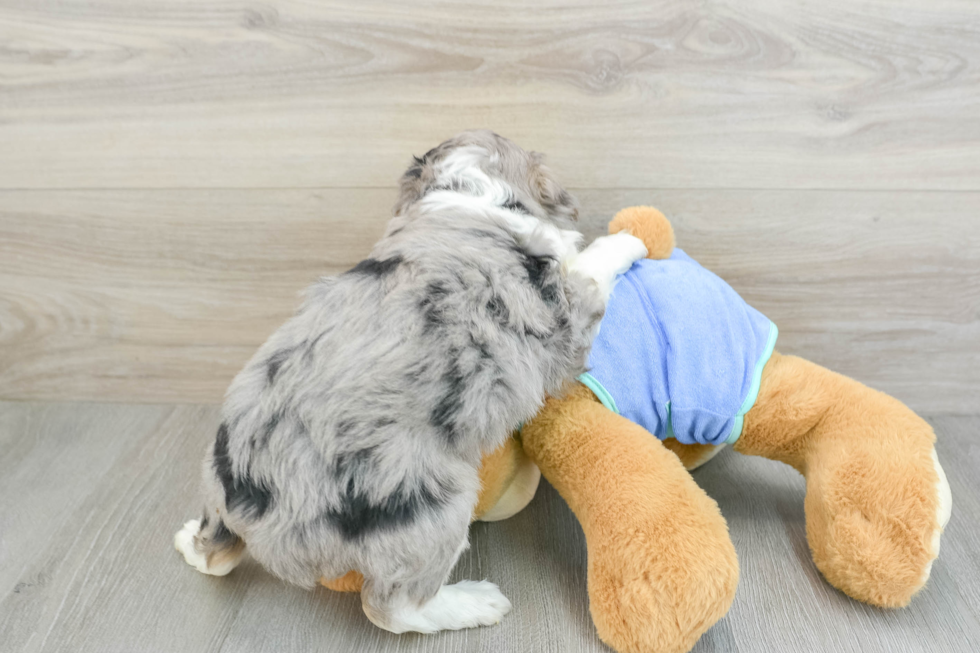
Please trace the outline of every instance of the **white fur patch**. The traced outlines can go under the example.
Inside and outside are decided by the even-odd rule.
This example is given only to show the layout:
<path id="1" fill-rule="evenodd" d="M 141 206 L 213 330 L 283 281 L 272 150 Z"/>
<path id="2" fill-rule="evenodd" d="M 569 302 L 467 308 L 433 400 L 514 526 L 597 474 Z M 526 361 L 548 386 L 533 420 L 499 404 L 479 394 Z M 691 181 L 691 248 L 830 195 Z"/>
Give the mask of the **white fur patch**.
<path id="1" fill-rule="evenodd" d="M 486 581 L 462 581 L 453 585 L 443 585 L 433 598 L 420 606 L 413 605 L 410 600 L 393 606 L 386 623 L 373 617 L 366 607 L 365 612 L 370 620 L 380 627 L 395 633 L 409 632 L 432 633 L 442 630 L 455 630 L 496 624 L 511 610 L 511 604 L 494 583 Z"/>
<path id="2" fill-rule="evenodd" d="M 501 180 L 492 178 L 479 167 L 479 163 L 486 153 L 482 148 L 471 146 L 456 149 L 437 165 L 436 176 L 438 182 L 447 184 L 451 182 L 463 190 L 435 190 L 426 194 L 420 203 L 429 210 L 443 210 L 451 208 L 462 208 L 473 211 L 482 211 L 500 220 L 508 231 L 523 245 L 527 246 L 531 255 L 550 257 L 564 262 L 576 254 L 582 237 L 575 231 L 563 230 L 532 215 L 505 208 L 504 204 L 513 197 L 509 186 Z"/>
<path id="3" fill-rule="evenodd" d="M 570 267 L 571 271 L 595 280 L 607 299 L 608 298 L 617 276 L 627 271 L 637 260 L 647 257 L 648 251 L 642 240 L 624 231 L 619 233 L 598 238 L 574 258 Z"/>
<path id="4" fill-rule="evenodd" d="M 936 521 L 937 527 L 934 531 L 930 544 L 933 559 L 929 562 L 924 571 L 921 582 L 923 586 L 929 578 L 934 560 L 939 555 L 941 535 L 951 516 L 952 504 L 951 491 L 945 474 L 938 460 L 934 447 L 931 453 L 934 465 L 938 478 L 937 486 L 938 502 Z"/>
<path id="5" fill-rule="evenodd" d="M 238 564 L 241 556 L 227 556 L 225 561 L 221 564 L 209 567 L 205 555 L 197 551 L 194 545 L 194 538 L 200 531 L 200 520 L 194 519 L 185 523 L 182 529 L 175 534 L 174 539 L 175 548 L 182 553 L 187 563 L 202 573 L 215 576 L 224 576 L 231 572 Z"/>

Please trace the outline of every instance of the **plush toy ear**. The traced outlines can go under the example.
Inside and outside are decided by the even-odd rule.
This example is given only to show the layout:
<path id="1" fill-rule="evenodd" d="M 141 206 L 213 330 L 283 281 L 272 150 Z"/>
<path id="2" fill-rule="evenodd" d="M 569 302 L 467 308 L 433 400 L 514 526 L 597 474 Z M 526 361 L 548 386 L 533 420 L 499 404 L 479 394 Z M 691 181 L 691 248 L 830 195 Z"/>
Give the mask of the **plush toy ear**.
<path id="1" fill-rule="evenodd" d="M 658 260 L 670 258 L 675 242 L 674 232 L 668 219 L 658 210 L 652 207 L 644 206 L 637 206 L 623 209 L 617 213 L 609 224 L 609 233 L 614 234 L 625 230 L 642 241 L 648 250 L 648 258 Z"/>

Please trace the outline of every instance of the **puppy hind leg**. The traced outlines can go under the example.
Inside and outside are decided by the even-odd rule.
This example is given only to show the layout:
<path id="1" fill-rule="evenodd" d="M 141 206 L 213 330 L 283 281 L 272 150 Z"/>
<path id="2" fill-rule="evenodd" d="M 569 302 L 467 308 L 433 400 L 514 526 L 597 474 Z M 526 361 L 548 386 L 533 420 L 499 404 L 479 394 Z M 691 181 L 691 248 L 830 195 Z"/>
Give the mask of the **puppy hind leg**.
<path id="1" fill-rule="evenodd" d="M 371 583 L 366 583 L 362 592 L 362 603 L 365 614 L 375 625 L 394 633 L 414 632 L 433 633 L 443 630 L 456 630 L 496 624 L 511 610 L 511 604 L 494 583 L 487 581 L 472 581 L 464 580 L 452 585 L 441 585 L 435 594 L 426 600 L 420 600 L 402 584 L 384 593 L 374 592 Z"/>
<path id="2" fill-rule="evenodd" d="M 208 575 L 223 576 L 231 572 L 240 562 L 244 554 L 245 542 L 229 530 L 220 518 L 209 519 L 206 514 L 201 520 L 194 519 L 185 523 L 182 529 L 174 535 L 174 547 L 183 555 L 186 562 L 200 572 Z"/>
<path id="3" fill-rule="evenodd" d="M 486 581 L 463 580 L 453 585 L 442 585 L 434 596 L 421 603 L 402 588 L 397 588 L 380 600 L 362 590 L 361 597 L 365 615 L 377 626 L 395 633 L 415 632 L 420 633 L 435 633 L 441 630 L 458 630 L 496 624 L 510 611 L 510 602 L 493 583 Z"/>
<path id="4" fill-rule="evenodd" d="M 467 546 L 466 529 L 458 546 L 434 547 L 448 553 L 440 560 L 426 559 L 423 573 L 414 578 L 401 579 L 397 582 L 388 582 L 375 578 L 366 577 L 361 592 L 363 610 L 370 621 L 381 628 L 396 633 L 412 632 L 433 633 L 443 630 L 455 630 L 496 624 L 511 610 L 511 604 L 494 583 L 486 581 L 461 581 L 452 585 L 443 584 L 459 556 Z"/>

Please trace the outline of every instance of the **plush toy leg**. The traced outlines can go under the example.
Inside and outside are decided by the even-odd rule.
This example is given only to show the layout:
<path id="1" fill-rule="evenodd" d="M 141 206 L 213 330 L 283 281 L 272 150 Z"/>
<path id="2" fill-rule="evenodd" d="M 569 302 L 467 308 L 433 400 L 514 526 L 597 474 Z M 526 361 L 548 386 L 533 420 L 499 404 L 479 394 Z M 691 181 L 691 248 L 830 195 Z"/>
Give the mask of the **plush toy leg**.
<path id="1" fill-rule="evenodd" d="M 775 353 L 765 368 L 757 402 L 746 416 L 743 433 L 734 446 L 736 451 L 786 462 L 805 475 L 808 484 L 805 504 L 807 535 L 815 564 L 831 584 L 856 599 L 882 607 L 904 607 L 928 579 L 933 559 L 939 554 L 939 537 L 950 515 L 951 501 L 948 485 L 933 448 L 935 437 L 931 427 L 898 400 L 802 359 Z"/>
<path id="2" fill-rule="evenodd" d="M 524 449 L 570 506 L 582 524 L 588 547 L 588 588 L 592 615 L 600 638 L 620 653 L 669 653 L 689 651 L 704 632 L 727 612 L 733 599 L 739 573 L 736 554 L 718 507 L 697 485 L 675 457 L 651 433 L 604 408 L 584 386 L 578 386 L 563 399 L 550 399 L 537 417 L 523 428 Z"/>

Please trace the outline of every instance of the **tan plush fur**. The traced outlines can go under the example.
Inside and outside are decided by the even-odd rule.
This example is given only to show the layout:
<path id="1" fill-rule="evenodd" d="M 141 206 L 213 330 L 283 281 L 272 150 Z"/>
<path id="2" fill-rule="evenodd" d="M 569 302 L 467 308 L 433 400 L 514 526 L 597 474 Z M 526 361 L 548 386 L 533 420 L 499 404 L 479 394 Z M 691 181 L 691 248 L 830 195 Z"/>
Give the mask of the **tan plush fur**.
<path id="1" fill-rule="evenodd" d="M 738 562 L 724 521 L 715 502 L 699 488 L 675 456 L 645 430 L 603 407 L 585 386 L 579 386 L 562 399 L 550 399 L 542 412 L 523 429 L 524 449 L 573 510 L 583 527 L 588 547 L 588 587 L 590 607 L 599 636 L 614 649 L 624 653 L 688 651 L 706 629 L 728 612 L 738 581 Z"/>
<path id="2" fill-rule="evenodd" d="M 929 565 L 936 553 L 933 549 L 938 501 L 936 489 L 939 480 L 932 459 L 935 437 L 930 426 L 898 400 L 810 362 L 775 352 L 764 369 L 759 396 L 753 408 L 746 415 L 743 433 L 733 448 L 740 453 L 758 455 L 788 463 L 807 477 L 807 493 L 805 501 L 808 540 L 815 563 L 830 583 L 854 598 L 882 607 L 903 607 L 926 581 Z M 673 231 L 667 237 L 664 214 L 648 207 L 633 207 L 619 211 L 609 228 L 625 229 L 643 239 L 649 250 L 664 253 L 667 242 L 673 247 Z M 667 443 L 690 470 L 710 456 L 712 447 Z M 663 238 L 662 247 L 645 238 Z"/>
<path id="3" fill-rule="evenodd" d="M 759 455 L 790 464 L 807 477 L 805 504 L 807 535 L 815 563 L 830 583 L 856 599 L 884 607 L 904 607 L 925 581 L 924 570 L 935 555 L 930 546 L 936 525 L 938 477 L 931 458 L 935 437 L 930 426 L 898 400 L 801 358 L 774 353 L 764 371 L 758 401 L 746 416 L 743 434 L 733 448 L 740 453 Z"/>
<path id="4" fill-rule="evenodd" d="M 675 238 L 672 226 L 665 216 L 658 210 L 652 207 L 644 206 L 637 206 L 623 209 L 618 212 L 609 223 L 609 233 L 613 234 L 622 231 L 627 231 L 644 242 L 648 249 L 648 259 L 663 260 L 669 258 L 675 245 Z"/>
<path id="5" fill-rule="evenodd" d="M 360 592 L 363 584 L 363 577 L 358 571 L 351 571 L 341 577 L 333 579 L 320 578 L 320 583 L 326 588 L 334 591 L 347 592 Z"/>

